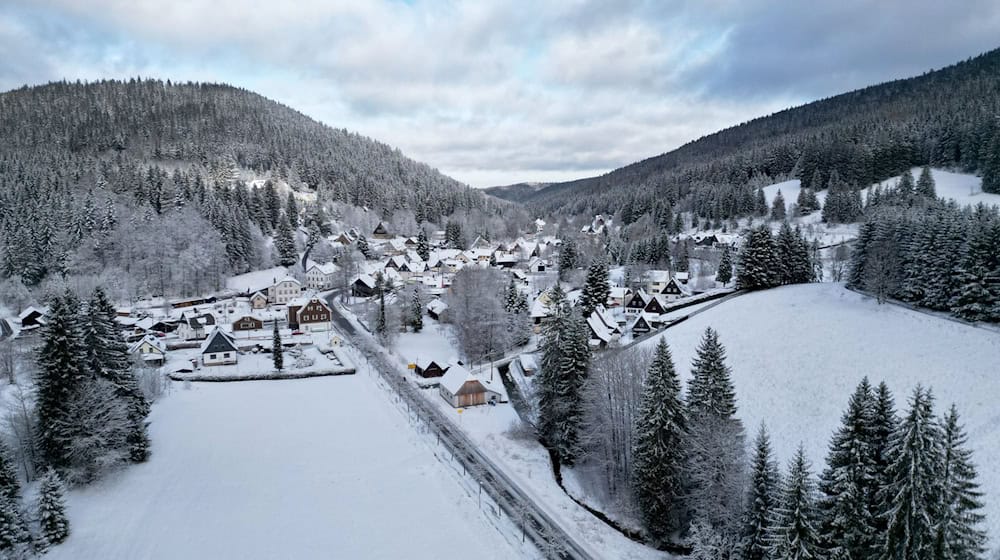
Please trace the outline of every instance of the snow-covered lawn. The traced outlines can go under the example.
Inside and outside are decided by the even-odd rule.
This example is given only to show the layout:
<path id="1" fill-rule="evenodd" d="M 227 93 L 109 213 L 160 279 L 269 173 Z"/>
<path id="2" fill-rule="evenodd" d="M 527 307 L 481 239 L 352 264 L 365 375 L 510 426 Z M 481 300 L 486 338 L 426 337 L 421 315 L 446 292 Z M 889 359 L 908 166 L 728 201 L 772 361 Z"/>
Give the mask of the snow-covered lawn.
<path id="1" fill-rule="evenodd" d="M 816 472 L 822 469 L 831 433 L 837 428 L 850 393 L 864 375 L 874 383 L 885 380 L 896 396 L 897 408 L 905 408 L 908 397 L 918 383 L 933 387 L 938 414 L 955 402 L 966 426 L 985 494 L 988 524 L 994 548 L 1000 536 L 1000 433 L 1000 368 L 1000 334 L 890 305 L 880 305 L 837 284 L 814 284 L 785 287 L 741 296 L 694 317 L 664 333 L 682 377 L 686 382 L 699 339 L 708 325 L 718 330 L 727 351 L 738 399 L 739 411 L 751 438 L 761 422 L 766 422 L 783 465 L 802 441 Z M 653 346 L 660 337 L 642 342 L 641 346 Z"/>
<path id="2" fill-rule="evenodd" d="M 194 384 L 190 390 L 177 389 L 154 408 L 152 416 L 153 457 L 147 464 L 134 466 L 100 484 L 70 493 L 68 502 L 73 534 L 66 543 L 53 549 L 48 558 L 82 560 L 206 558 L 440 558 L 460 555 L 480 559 L 521 557 L 485 519 L 451 474 L 367 375 L 302 380 L 221 384 Z"/>

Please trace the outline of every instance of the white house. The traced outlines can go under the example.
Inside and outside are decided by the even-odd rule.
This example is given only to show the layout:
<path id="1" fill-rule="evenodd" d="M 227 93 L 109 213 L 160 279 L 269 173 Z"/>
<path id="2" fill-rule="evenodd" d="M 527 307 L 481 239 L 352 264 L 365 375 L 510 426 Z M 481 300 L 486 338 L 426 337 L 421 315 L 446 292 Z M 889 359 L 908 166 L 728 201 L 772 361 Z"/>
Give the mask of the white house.
<path id="1" fill-rule="evenodd" d="M 308 288 L 319 291 L 332 289 L 335 281 L 335 274 L 340 268 L 335 264 L 330 262 L 322 264 L 314 264 L 306 271 L 306 284 Z"/>
<path id="2" fill-rule="evenodd" d="M 182 314 L 176 332 L 179 338 L 187 341 L 204 339 L 208 329 L 216 325 L 215 317 L 211 313 L 206 313 L 201 315 L 194 315 Z"/>
<path id="3" fill-rule="evenodd" d="M 202 345 L 200 349 L 200 353 L 203 365 L 208 366 L 225 365 L 236 364 L 238 360 L 238 350 L 236 344 L 229 334 L 216 327 Z"/>
<path id="4" fill-rule="evenodd" d="M 149 334 L 130 346 L 128 350 L 130 354 L 138 355 L 146 363 L 153 366 L 161 366 L 165 362 L 166 356 L 166 346 L 157 336 Z"/>
<path id="5" fill-rule="evenodd" d="M 300 296 L 302 291 L 302 287 L 300 282 L 294 278 L 290 277 L 285 278 L 276 282 L 268 288 L 268 299 L 272 304 L 283 305 L 289 301 Z"/>

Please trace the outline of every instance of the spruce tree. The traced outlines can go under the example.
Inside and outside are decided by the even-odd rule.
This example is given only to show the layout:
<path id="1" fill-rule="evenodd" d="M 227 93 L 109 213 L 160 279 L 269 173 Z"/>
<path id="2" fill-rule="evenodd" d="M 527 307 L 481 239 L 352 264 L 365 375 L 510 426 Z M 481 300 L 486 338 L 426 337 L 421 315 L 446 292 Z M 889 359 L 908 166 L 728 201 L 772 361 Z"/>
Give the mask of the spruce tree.
<path id="1" fill-rule="evenodd" d="M 741 531 L 739 525 L 743 503 L 743 474 L 745 455 L 743 425 L 735 416 L 736 411 L 735 394 L 730 377 L 730 371 L 725 362 L 725 351 L 713 329 L 707 328 L 692 364 L 692 379 L 688 386 L 686 413 L 688 428 L 685 446 L 687 450 L 686 475 L 688 504 L 692 521 L 708 523 L 724 540 L 732 538 Z"/>
<path id="2" fill-rule="evenodd" d="M 782 265 L 778 259 L 776 245 L 768 226 L 764 224 L 752 230 L 746 240 L 741 251 L 737 267 L 737 286 L 742 289 L 752 290 L 769 288 L 779 284 L 781 277 Z"/>
<path id="3" fill-rule="evenodd" d="M 62 543 L 69 536 L 69 521 L 66 514 L 64 500 L 65 488 L 58 474 L 52 469 L 48 469 L 42 478 L 39 487 L 37 510 L 40 529 L 41 544 L 46 547 Z"/>
<path id="4" fill-rule="evenodd" d="M 19 507 L 19 502 L 4 495 L 0 495 L 0 558 L 16 560 L 17 559 L 26 559 L 32 557 L 31 550 L 32 539 Z"/>
<path id="5" fill-rule="evenodd" d="M 940 478 L 942 463 L 942 434 L 933 413 L 933 399 L 930 392 L 918 386 L 911 397 L 909 410 L 891 437 L 888 453 L 887 485 L 880 490 L 879 499 L 887 526 L 881 556 L 882 560 L 925 560 L 933 557 L 936 539 L 936 523 L 940 515 L 943 490 Z"/>
<path id="6" fill-rule="evenodd" d="M 87 360 L 90 373 L 110 382 L 115 391 L 115 396 L 120 399 L 127 405 L 129 412 L 129 420 L 132 427 L 128 438 L 129 454 L 131 461 L 142 462 L 148 459 L 150 443 L 147 431 L 147 418 L 150 411 L 149 403 L 139 388 L 125 342 L 120 333 L 116 319 L 116 311 L 102 287 L 96 287 L 88 303 L 84 324 L 84 343 L 87 350 Z"/>
<path id="7" fill-rule="evenodd" d="M 412 292 L 411 296 L 410 307 L 411 325 L 414 332 L 420 332 L 423 327 L 423 307 L 419 290 L 416 286 Z"/>
<path id="8" fill-rule="evenodd" d="M 0 496 L 4 496 L 12 502 L 16 503 L 20 498 L 20 483 L 11 460 L 11 452 L 7 444 L 0 440 Z"/>
<path id="9" fill-rule="evenodd" d="M 935 183 L 929 166 L 924 166 L 918 179 L 916 185 L 916 193 L 921 196 L 931 199 L 936 199 L 936 193 Z"/>
<path id="10" fill-rule="evenodd" d="M 784 221 L 786 217 L 786 207 L 784 198 L 779 188 L 772 203 L 771 216 L 771 220 L 776 221 Z"/>
<path id="11" fill-rule="evenodd" d="M 716 281 L 720 282 L 725 286 L 731 281 L 733 273 L 733 262 L 730 248 L 727 244 L 723 249 L 723 250 L 716 273 Z"/>
<path id="12" fill-rule="evenodd" d="M 83 345 L 79 315 L 80 307 L 79 299 L 68 289 L 63 296 L 53 298 L 50 302 L 49 320 L 42 334 L 43 341 L 38 353 L 38 371 L 36 375 L 37 412 L 39 424 L 39 450 L 45 463 L 57 469 L 66 469 L 70 463 L 67 446 L 71 435 L 68 430 L 67 406 L 86 375 L 85 362 L 86 350 Z"/>
<path id="13" fill-rule="evenodd" d="M 610 295 L 610 286 L 608 282 L 608 268 L 606 262 L 599 258 L 594 260 L 589 267 L 582 293 L 578 303 L 582 316 L 586 318 L 595 310 L 597 306 L 603 306 L 607 304 L 607 300 Z"/>
<path id="14" fill-rule="evenodd" d="M 589 366 L 589 337 L 586 324 L 578 314 L 570 308 L 561 289 L 557 286 L 550 291 L 550 308 L 553 316 L 543 329 L 541 348 L 542 355 L 540 371 L 536 380 L 536 396 L 538 407 L 538 431 L 544 443 L 565 464 L 572 465 L 580 451 L 580 427 L 582 420 L 582 390 Z"/>
<path id="15" fill-rule="evenodd" d="M 430 251 L 427 237 L 423 227 L 420 226 L 417 241 L 416 252 L 422 261 L 429 261 L 430 257 Z"/>
<path id="16" fill-rule="evenodd" d="M 287 214 L 283 214 L 279 222 L 274 243 L 275 248 L 277 252 L 278 261 L 281 266 L 292 266 L 296 264 L 298 260 L 298 254 L 295 242 L 294 233 Z"/>
<path id="17" fill-rule="evenodd" d="M 754 454 L 752 460 L 750 479 L 741 534 L 742 542 L 742 560 L 769 560 L 771 548 L 770 539 L 771 529 L 779 499 L 780 475 L 772 453 L 770 439 L 765 426 L 762 424 L 754 443 Z"/>
<path id="18" fill-rule="evenodd" d="M 811 560 L 823 558 L 819 540 L 814 483 L 811 479 L 810 467 L 801 444 L 789 466 L 789 471 L 783 480 L 779 501 L 772 523 L 769 540 L 771 545 L 771 557 L 775 560 Z"/>
<path id="19" fill-rule="evenodd" d="M 284 369 L 283 352 L 283 345 L 278 326 L 278 321 L 274 320 L 273 324 L 272 343 L 272 356 L 273 366 L 276 371 L 280 372 Z"/>
<path id="20" fill-rule="evenodd" d="M 1000 126 L 995 126 L 992 138 L 989 142 L 989 146 L 985 153 L 985 158 L 981 165 L 982 187 L 982 191 L 986 193 L 1000 193 Z"/>
<path id="21" fill-rule="evenodd" d="M 654 539 L 661 542 L 667 537 L 684 529 L 685 519 L 683 475 L 684 461 L 684 433 L 686 428 L 680 383 L 665 338 L 660 338 L 644 385 L 634 429 L 633 464 L 634 496 L 646 529 Z"/>
<path id="22" fill-rule="evenodd" d="M 383 341 L 387 335 L 388 329 L 385 301 L 386 281 L 380 271 L 376 276 L 376 293 L 378 297 L 378 306 L 375 324 L 375 334 Z"/>
<path id="23" fill-rule="evenodd" d="M 558 262 L 559 268 L 559 280 L 565 280 L 568 274 L 574 270 L 577 265 L 577 254 L 575 242 L 571 239 L 563 240 L 560 250 L 560 257 Z"/>
<path id="24" fill-rule="evenodd" d="M 823 543 L 832 558 L 859 559 L 872 557 L 877 554 L 877 527 L 874 517 L 877 507 L 876 496 L 878 489 L 876 460 L 874 444 L 875 432 L 875 397 L 866 377 L 859 385 L 850 399 L 847 410 L 842 417 L 842 425 L 834 435 L 830 444 L 826 470 L 822 474 L 820 484 L 822 496 L 820 504 L 823 520 Z"/>
<path id="25" fill-rule="evenodd" d="M 911 198 L 915 193 L 915 188 L 914 179 L 911 171 L 908 169 L 902 173 L 896 188 L 901 197 L 906 198 Z"/>
<path id="26" fill-rule="evenodd" d="M 358 237 L 356 242 L 357 250 L 367 259 L 371 259 L 371 250 L 366 238 L 363 234 Z"/>
<path id="27" fill-rule="evenodd" d="M 288 194 L 285 209 L 286 215 L 293 230 L 299 226 L 299 211 L 297 202 L 293 191 L 290 190 Z"/>
<path id="28" fill-rule="evenodd" d="M 967 436 L 959 422 L 957 410 L 953 404 L 943 420 L 943 463 L 940 481 L 942 488 L 941 511 L 938 519 L 934 558 L 938 560 L 968 560 L 982 558 L 985 552 L 986 534 L 980 527 L 985 518 L 981 512 L 983 505 L 975 467 L 972 462 L 972 453 L 967 447 Z"/>

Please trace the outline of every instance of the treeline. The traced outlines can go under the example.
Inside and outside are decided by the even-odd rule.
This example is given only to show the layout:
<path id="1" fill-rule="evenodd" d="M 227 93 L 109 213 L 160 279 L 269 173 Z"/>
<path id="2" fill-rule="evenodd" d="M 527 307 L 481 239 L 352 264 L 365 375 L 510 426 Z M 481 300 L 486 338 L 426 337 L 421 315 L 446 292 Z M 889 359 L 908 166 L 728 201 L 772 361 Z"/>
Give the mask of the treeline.
<path id="1" fill-rule="evenodd" d="M 917 166 L 929 165 L 954 168 L 982 175 L 985 192 L 1000 192 L 1000 99 L 1000 50 L 995 50 L 952 66 L 914 78 L 881 84 L 772 114 L 699 139 L 676 150 L 619 169 L 600 177 L 549 185 L 521 200 L 551 214 L 575 215 L 616 214 L 623 225 L 651 212 L 656 204 L 667 202 L 678 212 L 690 212 L 703 219 L 719 222 L 761 211 L 754 203 L 755 188 L 791 178 L 801 179 L 803 187 L 819 190 L 827 188 L 835 171 L 838 181 L 855 190 Z"/>
<path id="2" fill-rule="evenodd" d="M 25 558 L 63 541 L 69 535 L 69 523 L 63 503 L 63 480 L 74 485 L 89 484 L 124 464 L 145 462 L 150 454 L 150 442 L 147 431 L 150 400 L 137 378 L 135 368 L 115 320 L 116 312 L 103 290 L 98 287 L 84 304 L 70 289 L 49 301 L 49 315 L 36 356 L 33 399 L 21 398 L 14 412 L 8 418 L 15 444 L 13 449 L 0 445 L 0 556 L 7 558 Z M 37 509 L 34 514 L 27 514 L 22 503 L 20 478 L 14 468 L 15 457 L 28 480 L 36 473 L 43 473 L 39 487 Z"/>
<path id="3" fill-rule="evenodd" d="M 773 235 L 768 224 L 763 224 L 751 230 L 744 242 L 739 255 L 737 267 L 737 286 L 741 289 L 753 290 L 770 288 L 782 285 L 821 281 L 823 276 L 822 261 L 820 256 L 818 242 L 808 243 L 798 226 L 793 231 L 788 222 L 784 222 L 777 235 Z"/>
<path id="4" fill-rule="evenodd" d="M 848 281 L 850 286 L 873 293 L 881 302 L 890 297 L 930 309 L 948 312 L 967 320 L 1000 322 L 1000 212 L 997 208 L 980 205 L 973 208 L 960 208 L 955 203 L 925 199 L 916 204 L 911 194 L 892 189 L 878 195 L 867 221 L 861 225 L 851 258 Z"/>
<path id="5" fill-rule="evenodd" d="M 983 530 L 982 497 L 965 435 L 954 406 L 939 418 L 934 413 L 931 392 L 916 387 L 903 414 L 897 414 L 892 394 L 884 382 L 874 389 L 865 378 L 851 396 L 839 427 L 831 439 L 825 466 L 817 476 L 800 446 L 784 472 L 778 470 L 767 430 L 762 426 L 748 454 L 743 424 L 737 416 L 736 397 L 723 347 L 716 332 L 708 328 L 699 345 L 685 393 L 668 348 L 662 339 L 648 359 L 635 352 L 614 354 L 594 364 L 567 356 L 555 362 L 543 361 L 538 384 L 562 388 L 564 395 L 580 394 L 576 400 L 561 398 L 548 405 L 539 398 L 539 428 L 545 442 L 566 462 L 567 457 L 589 473 L 619 510 L 634 510 L 652 544 L 688 547 L 692 559 L 790 560 L 815 558 L 982 559 L 986 540 Z"/>

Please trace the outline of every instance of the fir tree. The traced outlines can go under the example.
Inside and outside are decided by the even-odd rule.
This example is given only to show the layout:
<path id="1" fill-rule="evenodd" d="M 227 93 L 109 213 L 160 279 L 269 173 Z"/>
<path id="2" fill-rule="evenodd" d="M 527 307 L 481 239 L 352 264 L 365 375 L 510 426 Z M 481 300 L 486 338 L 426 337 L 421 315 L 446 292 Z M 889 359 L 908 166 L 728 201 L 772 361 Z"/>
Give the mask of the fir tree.
<path id="1" fill-rule="evenodd" d="M 276 371 L 280 372 L 284 369 L 283 352 L 283 345 L 281 336 L 278 327 L 278 320 L 273 320 L 272 347 L 272 356 L 273 366 Z"/>
<path id="2" fill-rule="evenodd" d="M 986 193 L 1000 193 L 1000 126 L 994 126 L 994 131 L 982 165 L 981 176 L 982 174 L 982 190 Z"/>
<path id="3" fill-rule="evenodd" d="M 580 426 L 582 419 L 582 388 L 589 366 L 589 348 L 587 327 L 582 318 L 570 308 L 561 289 L 557 286 L 550 291 L 551 320 L 543 330 L 541 346 L 542 357 L 539 375 L 536 381 L 536 395 L 538 406 L 538 430 L 543 442 L 565 464 L 572 465 L 580 451 Z"/>
<path id="4" fill-rule="evenodd" d="M 293 230 L 288 218 L 288 214 L 283 214 L 279 222 L 274 244 L 277 253 L 280 266 L 292 266 L 296 264 L 298 260 L 298 255 Z"/>
<path id="5" fill-rule="evenodd" d="M 293 230 L 299 226 L 299 211 L 297 202 L 293 191 L 290 190 L 288 194 L 285 209 L 285 213 L 288 218 L 290 225 Z"/>
<path id="6" fill-rule="evenodd" d="M 84 343 L 87 350 L 87 361 L 91 373 L 108 381 L 115 390 L 115 396 L 123 401 L 129 409 L 129 419 L 132 426 L 128 440 L 130 459 L 135 462 L 142 462 L 148 459 L 150 443 L 147 431 L 147 418 L 150 411 L 150 405 L 139 388 L 125 342 L 120 333 L 116 318 L 116 310 L 101 287 L 96 287 L 88 303 L 84 324 Z"/>
<path id="7" fill-rule="evenodd" d="M 780 283 L 782 266 L 778 259 L 775 242 L 768 226 L 764 224 L 751 230 L 742 248 L 737 266 L 737 285 L 742 289 L 754 290 L 772 287 Z"/>
<path id="8" fill-rule="evenodd" d="M 607 304 L 607 300 L 610 295 L 610 286 L 608 282 L 608 268 L 606 262 L 601 259 L 596 259 L 591 264 L 588 270 L 582 294 L 578 303 L 583 317 L 589 317 L 592 312 L 599 306 L 603 306 Z"/>
<path id="9" fill-rule="evenodd" d="M 366 237 L 362 233 L 358 238 L 356 242 L 357 249 L 366 259 L 370 259 L 372 254 Z"/>
<path id="10" fill-rule="evenodd" d="M 69 467 L 68 444 L 71 436 L 66 429 L 67 421 L 67 406 L 85 376 L 84 358 L 87 353 L 83 345 L 79 316 L 80 302 L 71 291 L 67 290 L 63 296 L 51 299 L 49 321 L 43 332 L 43 341 L 38 353 L 38 372 L 36 378 L 37 412 L 39 423 L 39 449 L 46 464 L 62 470 Z"/>
<path id="11" fill-rule="evenodd" d="M 915 193 L 915 188 L 914 179 L 911 171 L 908 169 L 902 173 L 897 185 L 896 188 L 900 196 L 906 199 L 911 198 Z"/>
<path id="12" fill-rule="evenodd" d="M 4 495 L 0 495 L 0 558 L 8 559 L 25 559 L 31 557 L 31 545 L 32 539 L 19 507 L 19 502 Z"/>
<path id="13" fill-rule="evenodd" d="M 387 336 L 388 330 L 385 301 L 385 280 L 380 271 L 376 276 L 376 292 L 378 299 L 378 307 L 375 324 L 375 332 L 378 337 L 383 340 Z"/>
<path id="14" fill-rule="evenodd" d="M 924 166 L 917 181 L 915 190 L 918 195 L 931 199 L 936 199 L 936 192 L 935 183 L 929 166 Z"/>
<path id="15" fill-rule="evenodd" d="M 810 467 L 801 444 L 789 466 L 789 471 L 783 480 L 780 499 L 773 520 L 769 538 L 771 545 L 771 557 L 775 560 L 810 560 L 824 558 L 819 543 L 814 484 L 811 479 Z"/>
<path id="16" fill-rule="evenodd" d="M 770 439 L 765 426 L 762 425 L 754 443 L 754 453 L 751 466 L 750 485 L 748 490 L 742 532 L 742 560 L 769 560 L 771 548 L 769 539 L 779 497 L 780 475 L 772 453 Z"/>
<path id="17" fill-rule="evenodd" d="M 725 286 L 731 281 L 733 273 L 733 262 L 730 248 L 727 244 L 723 249 L 723 250 L 716 273 L 716 281 L 720 282 Z"/>
<path id="18" fill-rule="evenodd" d="M 705 331 L 692 364 L 692 379 L 689 385 L 687 402 L 690 410 L 695 414 L 709 414 L 723 418 L 733 418 L 736 412 L 735 393 L 730 377 L 730 369 L 725 363 L 725 349 L 719 340 L 717 332 L 710 327 Z"/>
<path id="19" fill-rule="evenodd" d="M 859 559 L 870 558 L 877 553 L 877 527 L 873 519 L 876 511 L 877 471 L 874 445 L 875 429 L 875 397 L 866 377 L 857 387 L 842 418 L 842 425 L 833 437 L 827 459 L 827 468 L 822 475 L 820 485 L 822 499 L 820 504 L 823 517 L 823 541 L 832 558 Z"/>
<path id="20" fill-rule="evenodd" d="M 423 227 L 420 227 L 418 235 L 416 251 L 421 260 L 425 261 L 429 261 L 430 257 L 430 251 L 427 237 Z"/>
<path id="21" fill-rule="evenodd" d="M 942 488 L 941 511 L 938 519 L 934 558 L 938 560 L 969 560 L 981 558 L 985 552 L 986 534 L 980 527 L 985 518 L 982 512 L 982 493 L 979 489 L 976 469 L 972 462 L 972 453 L 967 447 L 967 437 L 959 421 L 956 408 L 953 404 L 943 420 L 943 463 L 940 481 Z"/>
<path id="22" fill-rule="evenodd" d="M 0 495 L 6 498 L 13 503 L 17 503 L 20 498 L 20 494 L 21 490 L 19 481 L 13 465 L 11 461 L 10 448 L 0 439 Z"/>
<path id="23" fill-rule="evenodd" d="M 771 220 L 776 221 L 784 221 L 786 217 L 786 210 L 785 201 L 779 188 L 776 194 L 773 202 L 771 212 Z"/>
<path id="24" fill-rule="evenodd" d="M 633 466 L 634 495 L 647 531 L 657 540 L 662 542 L 668 536 L 683 530 L 685 521 L 683 470 L 685 460 L 683 447 L 686 422 L 680 391 L 680 384 L 665 338 L 660 338 L 644 385 L 634 432 Z"/>
<path id="25" fill-rule="evenodd" d="M 65 510 L 64 500 L 65 488 L 59 476 L 53 469 L 48 469 L 42 478 L 39 487 L 39 494 L 37 507 L 41 541 L 45 547 L 62 543 L 69 536 L 69 522 Z"/>
<path id="26" fill-rule="evenodd" d="M 420 332 L 423 327 L 423 307 L 419 289 L 415 287 L 412 291 L 410 305 L 411 325 L 414 332 Z"/>
<path id="27" fill-rule="evenodd" d="M 571 239 L 567 239 L 562 244 L 560 249 L 559 268 L 559 280 L 565 280 L 568 274 L 576 268 L 577 264 L 577 254 L 575 242 Z"/>
<path id="28" fill-rule="evenodd" d="M 918 386 L 910 400 L 910 409 L 891 437 L 888 453 L 887 485 L 880 490 L 879 499 L 887 525 L 881 557 L 885 560 L 924 560 L 933 557 L 936 538 L 936 524 L 941 512 L 942 487 L 940 477 L 942 462 L 942 435 L 933 414 L 933 399 L 930 392 Z"/>

